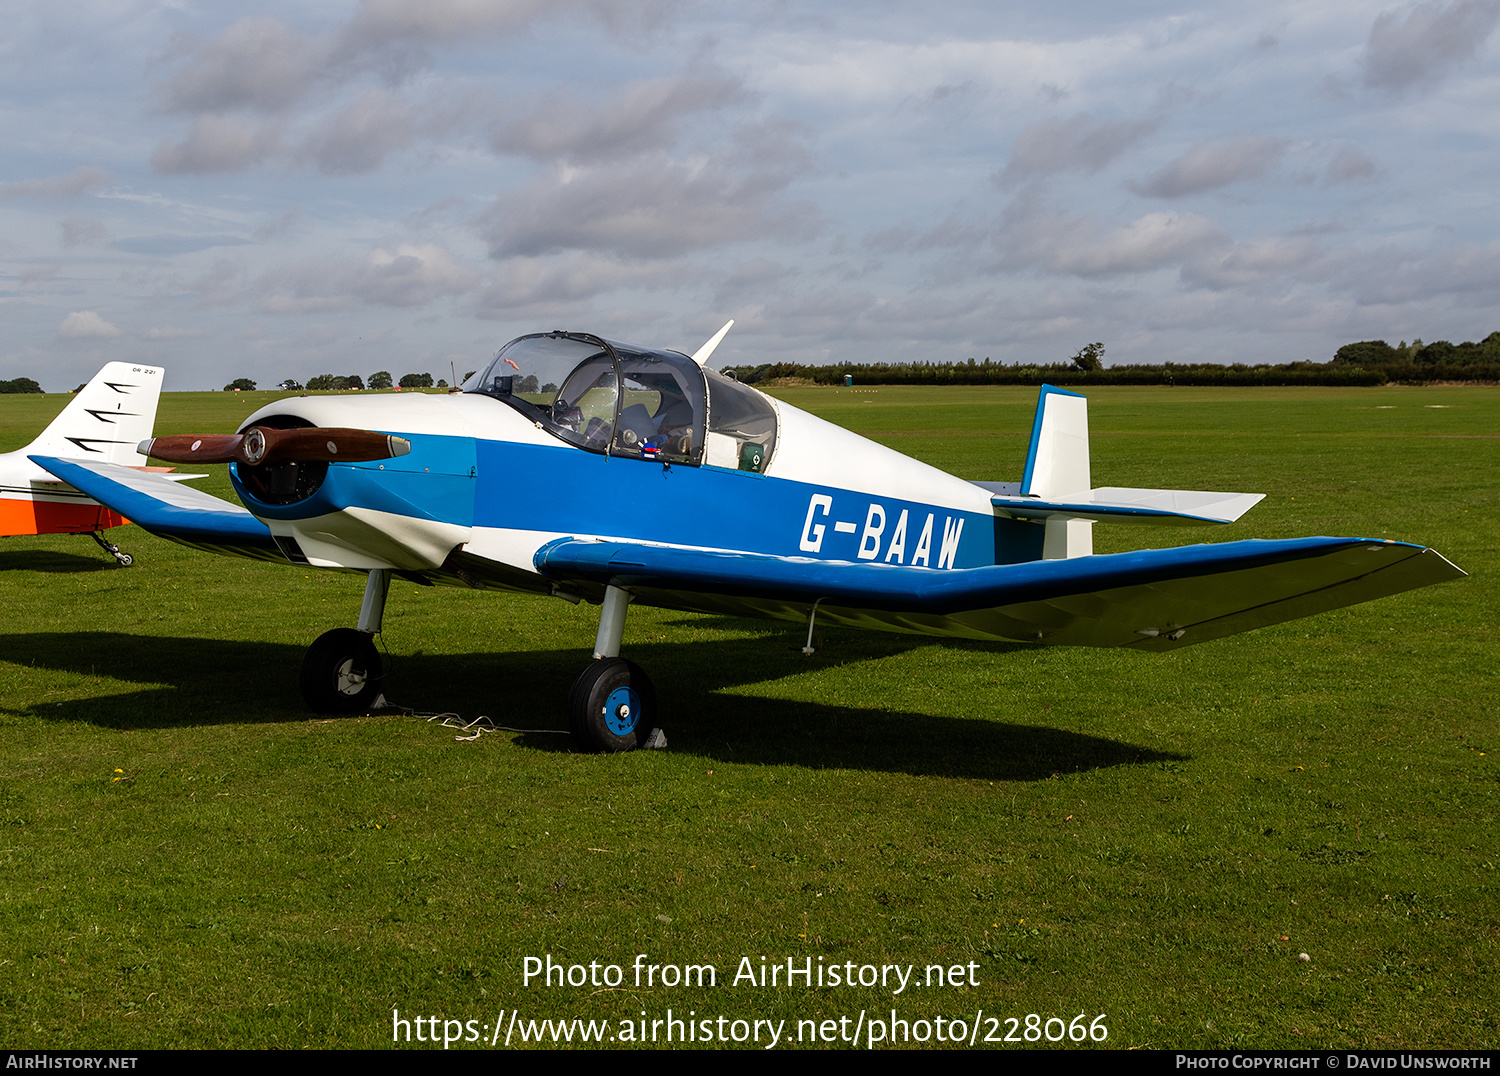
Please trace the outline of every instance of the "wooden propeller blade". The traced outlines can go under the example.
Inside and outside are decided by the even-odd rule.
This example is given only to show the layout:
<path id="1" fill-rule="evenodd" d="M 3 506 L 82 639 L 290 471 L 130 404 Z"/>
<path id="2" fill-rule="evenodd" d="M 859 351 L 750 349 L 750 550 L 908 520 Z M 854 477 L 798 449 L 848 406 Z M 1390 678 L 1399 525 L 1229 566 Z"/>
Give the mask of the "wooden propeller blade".
<path id="1" fill-rule="evenodd" d="M 362 462 L 390 458 L 410 452 L 410 443 L 404 439 L 373 431 L 347 428 L 263 429 L 267 448 L 260 464 L 294 460 L 300 462 Z M 248 442 L 251 431 L 247 431 L 247 443 L 241 449 L 248 453 L 250 446 Z"/>
<path id="2" fill-rule="evenodd" d="M 233 435 L 170 435 L 142 443 L 138 448 L 143 454 L 168 462 L 194 464 L 237 462 L 252 466 L 281 462 L 364 462 L 404 455 L 410 451 L 410 442 L 403 438 L 367 430 L 343 428 L 316 428 L 278 429 L 257 426 Z"/>
<path id="3" fill-rule="evenodd" d="M 137 448 L 142 454 L 168 462 L 183 464 L 206 464 L 230 462 L 238 458 L 236 452 L 244 438 L 241 434 L 223 435 L 195 435 L 190 434 L 159 437 L 141 443 Z"/>

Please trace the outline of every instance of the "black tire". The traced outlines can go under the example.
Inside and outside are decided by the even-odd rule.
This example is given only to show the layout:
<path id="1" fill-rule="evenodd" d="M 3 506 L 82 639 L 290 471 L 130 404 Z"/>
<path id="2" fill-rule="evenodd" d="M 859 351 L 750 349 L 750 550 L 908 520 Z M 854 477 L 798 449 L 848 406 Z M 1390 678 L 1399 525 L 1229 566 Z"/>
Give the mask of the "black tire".
<path id="1" fill-rule="evenodd" d="M 306 651 L 301 668 L 300 685 L 304 700 L 313 711 L 320 713 L 351 713 L 368 709 L 380 692 L 382 665 L 371 634 L 344 628 L 330 631 L 319 637 Z"/>
<path id="2" fill-rule="evenodd" d="M 648 676 L 635 663 L 616 657 L 598 659 L 585 669 L 571 689 L 568 704 L 570 730 L 575 748 L 580 751 L 610 753 L 633 750 L 645 746 L 655 727 L 657 708 L 654 688 Z"/>

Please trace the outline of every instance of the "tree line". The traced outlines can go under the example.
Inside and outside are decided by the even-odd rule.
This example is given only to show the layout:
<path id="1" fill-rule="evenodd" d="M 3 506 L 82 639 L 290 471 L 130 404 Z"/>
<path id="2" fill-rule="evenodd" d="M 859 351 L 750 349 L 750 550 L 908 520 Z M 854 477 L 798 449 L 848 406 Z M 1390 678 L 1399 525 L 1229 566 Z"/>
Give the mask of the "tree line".
<path id="1" fill-rule="evenodd" d="M 1500 332 L 1494 332 L 1478 343 L 1404 341 L 1394 347 L 1382 340 L 1344 344 L 1327 363 L 1304 361 L 1276 364 L 1161 363 L 1103 366 L 1104 344 L 1088 343 L 1067 362 L 1009 364 L 971 358 L 964 362 L 854 363 L 820 366 L 780 363 L 725 368 L 725 372 L 748 384 L 793 379 L 824 385 L 842 384 L 849 377 L 856 385 L 1037 385 L 1048 383 L 1060 386 L 1107 385 L 1260 386 L 1320 385 L 1325 386 L 1372 386 L 1390 383 L 1423 384 L 1439 381 L 1500 382 Z"/>
<path id="2" fill-rule="evenodd" d="M 446 379 L 435 380 L 430 373 L 407 373 L 396 382 L 389 371 L 377 371 L 371 375 L 367 384 L 363 377 L 357 374 L 344 375 L 324 374 L 312 377 L 304 384 L 290 377 L 278 383 L 275 388 L 281 391 L 341 391 L 388 390 L 398 385 L 403 389 L 448 388 Z M 226 385 L 223 391 L 254 391 L 257 383 L 249 378 L 239 378 Z M 464 379 L 473 374 L 471 370 Z"/>
<path id="3" fill-rule="evenodd" d="M 1103 366 L 1104 344 L 1088 343 L 1067 362 L 1009 364 L 971 358 L 965 362 L 853 363 L 820 366 L 784 363 L 724 367 L 724 372 L 747 384 L 785 380 L 799 380 L 824 385 L 842 384 L 847 378 L 864 385 L 1062 385 L 1284 386 L 1289 385 L 1362 386 L 1443 382 L 1500 382 L 1500 330 L 1477 342 L 1405 341 L 1393 346 L 1384 340 L 1360 341 L 1339 346 L 1329 363 L 1302 361 L 1279 364 L 1162 363 Z M 407 373 L 397 381 L 389 371 L 376 371 L 366 380 L 360 375 L 321 374 L 308 379 L 305 385 L 289 377 L 275 387 L 283 391 L 326 391 L 448 388 L 447 382 L 428 373 Z M 44 392 L 34 379 L 24 377 L 0 381 L 0 394 Z M 241 377 L 225 385 L 224 391 L 254 391 L 258 383 Z"/>

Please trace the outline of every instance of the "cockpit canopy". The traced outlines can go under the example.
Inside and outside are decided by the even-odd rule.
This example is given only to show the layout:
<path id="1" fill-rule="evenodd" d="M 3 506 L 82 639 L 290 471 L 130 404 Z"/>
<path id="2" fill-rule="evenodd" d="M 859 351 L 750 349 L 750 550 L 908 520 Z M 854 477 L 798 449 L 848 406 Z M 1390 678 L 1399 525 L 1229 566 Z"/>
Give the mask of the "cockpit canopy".
<path id="1" fill-rule="evenodd" d="M 764 395 L 701 366 L 683 354 L 635 348 L 584 334 L 555 332 L 521 337 L 506 345 L 488 366 L 465 382 L 463 391 L 488 395 L 512 405 L 562 440 L 602 454 L 762 472 L 776 447 L 776 412 Z"/>

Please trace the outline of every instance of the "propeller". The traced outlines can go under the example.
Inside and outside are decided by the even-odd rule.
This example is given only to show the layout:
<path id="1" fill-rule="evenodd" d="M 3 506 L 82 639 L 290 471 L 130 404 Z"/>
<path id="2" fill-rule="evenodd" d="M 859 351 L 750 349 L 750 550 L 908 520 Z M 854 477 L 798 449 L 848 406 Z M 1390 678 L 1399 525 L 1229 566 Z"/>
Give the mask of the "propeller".
<path id="1" fill-rule="evenodd" d="M 200 464 L 236 462 L 253 466 L 283 462 L 361 462 L 385 459 L 408 454 L 412 446 L 407 439 L 374 431 L 344 428 L 306 428 L 284 429 L 255 426 L 241 434 L 223 435 L 171 435 L 140 442 L 138 451 L 153 458 L 178 464 Z"/>

